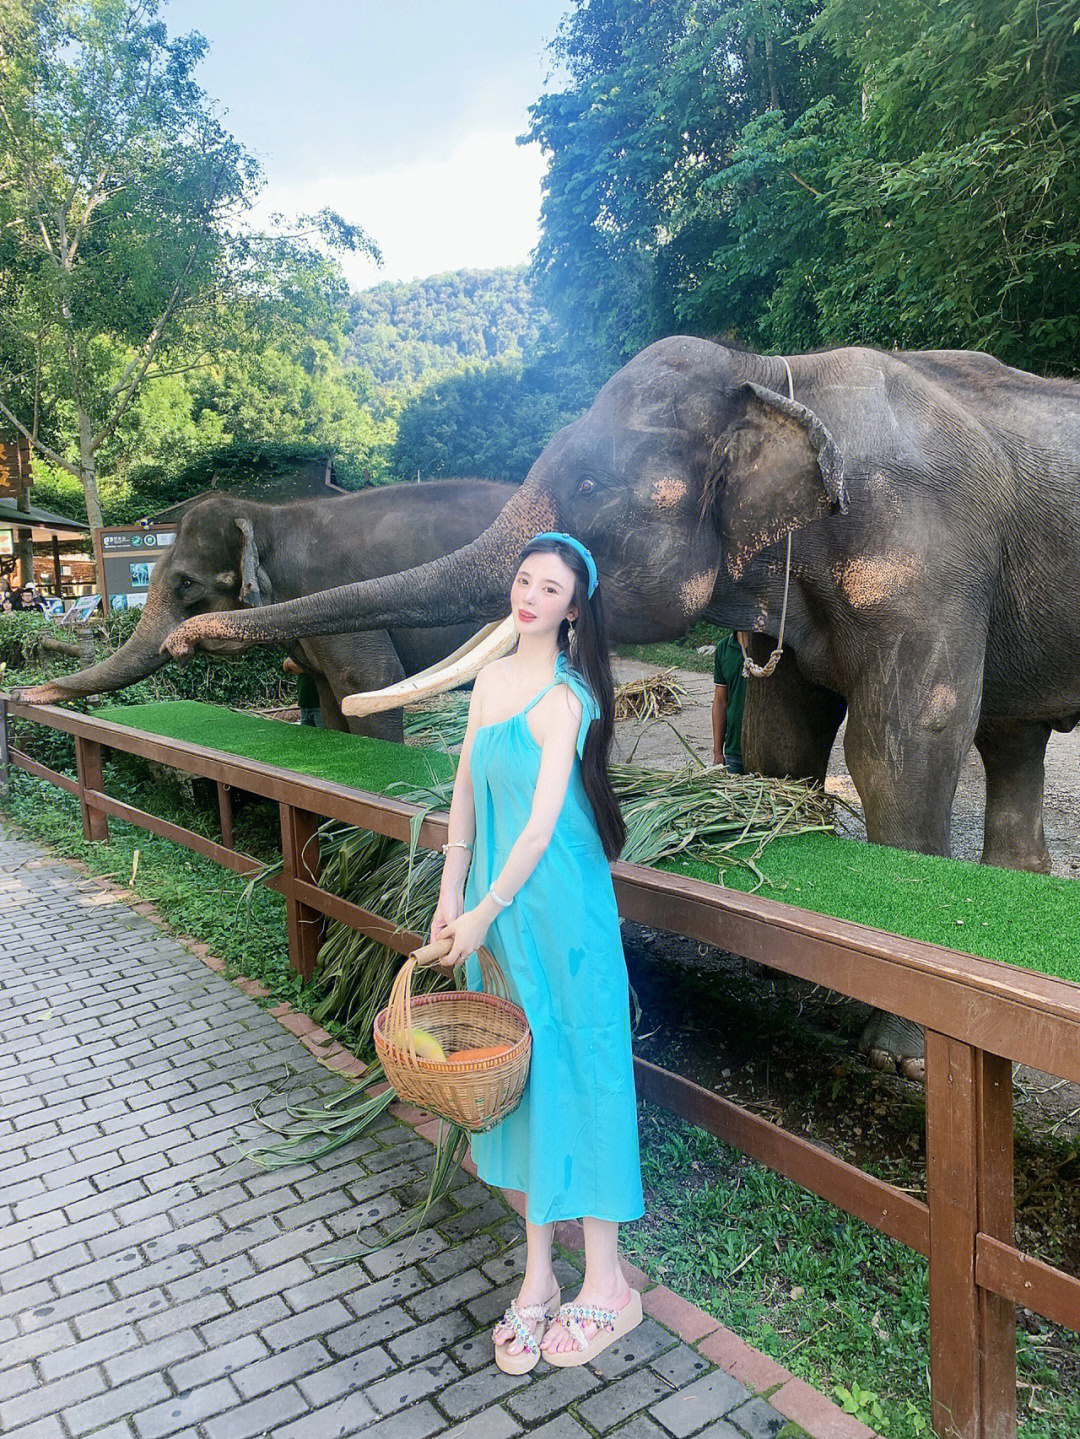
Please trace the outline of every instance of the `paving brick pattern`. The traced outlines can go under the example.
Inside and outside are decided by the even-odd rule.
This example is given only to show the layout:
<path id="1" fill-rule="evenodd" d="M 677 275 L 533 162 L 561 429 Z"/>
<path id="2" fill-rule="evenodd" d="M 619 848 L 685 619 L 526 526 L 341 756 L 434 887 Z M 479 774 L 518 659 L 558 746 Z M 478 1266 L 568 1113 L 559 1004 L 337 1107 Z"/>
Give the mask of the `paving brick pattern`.
<path id="1" fill-rule="evenodd" d="M 370 1439 L 502 1439 L 526 1432 L 549 1439 L 597 1435 L 636 1439 L 773 1439 L 805 1432 L 754 1390 L 744 1345 L 740 1379 L 699 1350 L 727 1332 L 665 1289 L 651 1288 L 643 1325 L 588 1366 L 506 1376 L 494 1365 L 489 1328 L 518 1288 L 523 1257 L 523 1222 L 505 1200 L 465 1172 L 424 1233 L 362 1261 L 335 1264 L 356 1242 L 383 1237 L 427 1184 L 432 1146 L 399 1117 L 385 1115 L 377 1129 L 325 1159 L 268 1173 L 240 1154 L 239 1146 L 263 1133 L 251 1117 L 251 1103 L 287 1077 L 295 1099 L 329 1093 L 342 1084 L 301 1042 L 300 1025 L 284 1025 L 188 949 L 95 882 L 0 826 L 0 1430 L 10 1439 L 339 1439 L 362 1433 Z M 867 1434 L 803 1385 L 823 1407 L 816 1439 L 848 1439 Z M 580 1285 L 580 1256 L 562 1251 L 555 1270 L 568 1297 Z M 269 1115 L 283 1111 L 280 1093 L 265 1106 Z"/>

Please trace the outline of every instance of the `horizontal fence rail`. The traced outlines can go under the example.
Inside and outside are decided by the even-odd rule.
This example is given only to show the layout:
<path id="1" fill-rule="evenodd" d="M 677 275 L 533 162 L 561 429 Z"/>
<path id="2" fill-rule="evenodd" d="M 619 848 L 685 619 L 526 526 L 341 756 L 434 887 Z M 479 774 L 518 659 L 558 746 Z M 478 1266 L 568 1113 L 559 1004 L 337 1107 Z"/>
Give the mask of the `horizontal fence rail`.
<path id="1" fill-rule="evenodd" d="M 637 1091 L 929 1259 L 931 1392 L 934 1430 L 943 1439 L 1013 1439 L 1016 1433 L 1015 1305 L 1022 1305 L 1065 1327 L 1080 1331 L 1080 1279 L 1018 1250 L 1014 1243 L 1012 1065 L 1015 1061 L 1080 1083 L 1080 985 L 909 939 L 686 877 L 616 860 L 611 867 L 621 916 L 706 943 L 911 1019 L 926 1028 L 927 1203 L 687 1079 L 635 1057 Z M 0 791 L 10 764 L 79 797 L 84 837 L 106 841 L 110 816 L 168 838 L 242 875 L 257 872 L 261 863 L 233 848 L 231 793 L 240 789 L 279 805 L 284 870 L 269 883 L 285 897 L 291 965 L 306 979 L 314 973 L 324 919 L 338 920 L 405 954 L 424 938 L 319 887 L 318 826 L 328 818 L 407 842 L 417 806 L 284 769 L 52 707 L 34 707 L 0 698 Z M 102 758 L 111 748 L 216 782 L 222 835 L 220 843 L 108 796 L 103 785 Z M 71 734 L 75 738 L 78 780 L 52 770 L 7 743 L 6 717 L 16 717 Z M 445 841 L 448 815 L 436 812 L 423 819 L 418 843 L 434 849 Z"/>

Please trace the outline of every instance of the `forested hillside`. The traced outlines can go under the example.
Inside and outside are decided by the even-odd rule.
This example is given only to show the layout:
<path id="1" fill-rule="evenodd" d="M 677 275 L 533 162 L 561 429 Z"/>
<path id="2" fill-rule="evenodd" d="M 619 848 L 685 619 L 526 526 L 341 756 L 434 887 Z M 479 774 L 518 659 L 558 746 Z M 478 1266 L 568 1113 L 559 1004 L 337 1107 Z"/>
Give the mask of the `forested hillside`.
<path id="1" fill-rule="evenodd" d="M 464 363 L 508 358 L 519 359 L 536 344 L 545 318 L 523 267 L 487 271 L 465 270 L 409 282 L 385 283 L 351 296 L 348 306 L 350 329 L 345 359 L 369 370 L 376 386 L 407 387 L 429 376 L 462 367 Z"/>

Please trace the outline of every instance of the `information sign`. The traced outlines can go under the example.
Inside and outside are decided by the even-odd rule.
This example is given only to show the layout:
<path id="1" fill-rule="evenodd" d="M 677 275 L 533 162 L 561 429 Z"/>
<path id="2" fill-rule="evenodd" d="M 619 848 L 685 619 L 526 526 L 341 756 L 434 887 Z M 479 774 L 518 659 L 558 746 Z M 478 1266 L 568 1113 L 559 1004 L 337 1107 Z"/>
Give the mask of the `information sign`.
<path id="1" fill-rule="evenodd" d="M 130 526 L 98 529 L 94 533 L 94 545 L 98 560 L 98 571 L 102 578 L 103 597 L 106 608 L 113 611 L 140 607 L 145 604 L 153 570 L 161 552 L 173 544 L 176 537 L 176 526 Z"/>

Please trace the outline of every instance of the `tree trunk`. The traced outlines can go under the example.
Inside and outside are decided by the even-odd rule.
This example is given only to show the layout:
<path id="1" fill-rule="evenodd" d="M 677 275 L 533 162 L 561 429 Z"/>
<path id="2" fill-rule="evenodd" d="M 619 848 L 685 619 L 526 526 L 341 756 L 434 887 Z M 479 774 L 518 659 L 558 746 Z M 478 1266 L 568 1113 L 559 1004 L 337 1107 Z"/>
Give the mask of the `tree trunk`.
<path id="1" fill-rule="evenodd" d="M 80 403 L 77 410 L 80 454 L 79 477 L 82 483 L 87 517 L 92 532 L 102 527 L 103 520 L 98 491 L 94 455 L 91 444 L 92 436 L 90 418 Z M 96 592 L 103 593 L 104 575 L 99 571 L 97 555 L 95 551 Z"/>
<path id="2" fill-rule="evenodd" d="M 773 36 L 767 33 L 765 37 L 765 51 L 769 93 L 770 109 L 774 111 L 779 110 L 780 106 L 774 61 L 773 48 Z"/>
<path id="3" fill-rule="evenodd" d="M 19 564 L 22 585 L 34 580 L 32 530 L 28 529 L 16 529 L 14 537 L 15 543 L 14 548 Z M 26 489 L 20 486 L 17 491 L 16 507 L 24 512 L 29 510 L 29 499 Z"/>

